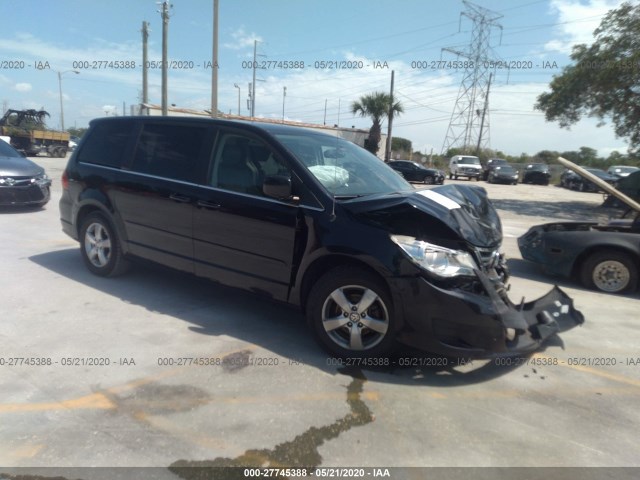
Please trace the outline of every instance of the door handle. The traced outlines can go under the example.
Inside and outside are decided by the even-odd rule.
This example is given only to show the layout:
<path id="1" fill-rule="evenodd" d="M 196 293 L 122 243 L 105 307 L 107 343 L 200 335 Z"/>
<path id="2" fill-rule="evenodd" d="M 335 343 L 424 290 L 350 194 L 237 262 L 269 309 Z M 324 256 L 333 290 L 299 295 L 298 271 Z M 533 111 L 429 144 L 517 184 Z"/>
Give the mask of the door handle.
<path id="1" fill-rule="evenodd" d="M 202 200 L 198 200 L 196 204 L 199 207 L 210 209 L 217 209 L 221 208 L 221 204 L 213 202 Z"/>
<path id="2" fill-rule="evenodd" d="M 179 203 L 189 203 L 191 200 L 191 198 L 187 196 L 179 194 L 171 194 L 169 197 L 170 199 L 175 201 Z"/>

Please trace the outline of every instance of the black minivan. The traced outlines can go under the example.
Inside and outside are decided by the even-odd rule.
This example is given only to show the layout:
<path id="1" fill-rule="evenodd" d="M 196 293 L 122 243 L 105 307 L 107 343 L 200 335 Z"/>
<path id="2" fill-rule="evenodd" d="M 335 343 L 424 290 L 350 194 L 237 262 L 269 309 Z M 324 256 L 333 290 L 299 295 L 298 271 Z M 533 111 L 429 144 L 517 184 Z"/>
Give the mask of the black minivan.
<path id="1" fill-rule="evenodd" d="M 372 359 L 389 354 L 398 343 L 441 354 L 479 357 L 535 351 L 545 338 L 584 321 L 582 315 L 573 308 L 571 299 L 556 287 L 541 300 L 515 305 L 506 297 L 507 267 L 499 250 L 502 239 L 500 220 L 482 187 L 452 185 L 416 190 L 388 166 L 361 147 L 337 137 L 302 128 L 274 124 L 194 118 L 148 117 L 123 117 L 94 120 L 65 168 L 60 208 L 63 231 L 81 243 L 82 256 L 89 270 L 104 277 L 124 273 L 131 258 L 146 259 L 303 308 L 316 338 L 335 356 Z"/>

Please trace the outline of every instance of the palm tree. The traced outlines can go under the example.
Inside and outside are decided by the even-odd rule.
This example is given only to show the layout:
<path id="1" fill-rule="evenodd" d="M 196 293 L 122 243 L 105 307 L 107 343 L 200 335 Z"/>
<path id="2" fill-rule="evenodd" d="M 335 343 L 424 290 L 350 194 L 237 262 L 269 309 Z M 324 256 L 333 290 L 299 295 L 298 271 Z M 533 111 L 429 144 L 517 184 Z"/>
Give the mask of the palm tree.
<path id="1" fill-rule="evenodd" d="M 381 137 L 381 122 L 389 116 L 392 99 L 389 94 L 382 92 L 374 92 L 374 93 L 362 96 L 359 101 L 354 101 L 351 106 L 352 114 L 358 114 L 363 117 L 369 116 L 372 120 L 373 124 L 369 131 L 369 136 L 365 144 L 365 148 L 374 154 L 377 154 Z M 391 110 L 392 115 L 403 112 L 403 107 L 399 102 L 395 102 Z"/>

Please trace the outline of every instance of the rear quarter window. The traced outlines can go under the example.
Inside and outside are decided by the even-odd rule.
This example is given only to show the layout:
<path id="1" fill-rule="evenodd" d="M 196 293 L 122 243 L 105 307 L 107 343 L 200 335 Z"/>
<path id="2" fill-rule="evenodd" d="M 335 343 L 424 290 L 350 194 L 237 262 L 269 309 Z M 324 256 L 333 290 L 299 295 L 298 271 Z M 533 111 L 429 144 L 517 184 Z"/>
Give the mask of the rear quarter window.
<path id="1" fill-rule="evenodd" d="M 207 129 L 203 127 L 197 127 L 189 125 L 161 124 L 145 124 L 137 144 L 132 170 L 138 172 L 161 177 L 191 182 L 195 180 L 203 147 L 207 138 Z"/>
<path id="2" fill-rule="evenodd" d="M 117 168 L 121 168 L 125 160 L 125 152 L 130 139 L 130 136 L 134 129 L 134 121 L 120 121 L 118 122 L 106 122 L 98 123 L 92 126 L 87 138 L 78 154 L 78 162 L 107 166 Z"/>

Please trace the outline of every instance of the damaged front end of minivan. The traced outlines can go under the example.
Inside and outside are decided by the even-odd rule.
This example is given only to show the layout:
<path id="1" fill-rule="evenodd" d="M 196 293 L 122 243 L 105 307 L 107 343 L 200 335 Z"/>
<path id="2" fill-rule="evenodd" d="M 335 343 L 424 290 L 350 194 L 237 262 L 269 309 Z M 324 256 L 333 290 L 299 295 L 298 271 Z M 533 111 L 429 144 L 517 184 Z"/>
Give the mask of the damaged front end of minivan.
<path id="1" fill-rule="evenodd" d="M 505 354 L 526 354 L 537 350 L 549 338 L 584 322 L 584 316 L 574 308 L 572 299 L 556 286 L 548 293 L 535 301 L 513 303 L 507 295 L 509 274 L 504 255 L 499 252 L 502 241 L 501 222 L 483 187 L 448 185 L 429 190 L 420 190 L 401 197 L 382 199 L 360 206 L 358 216 L 388 231 L 390 239 L 398 248 L 394 271 L 398 273 L 387 279 L 396 295 L 396 303 L 402 310 L 403 323 L 398 334 L 399 342 L 430 352 L 479 358 Z"/>

